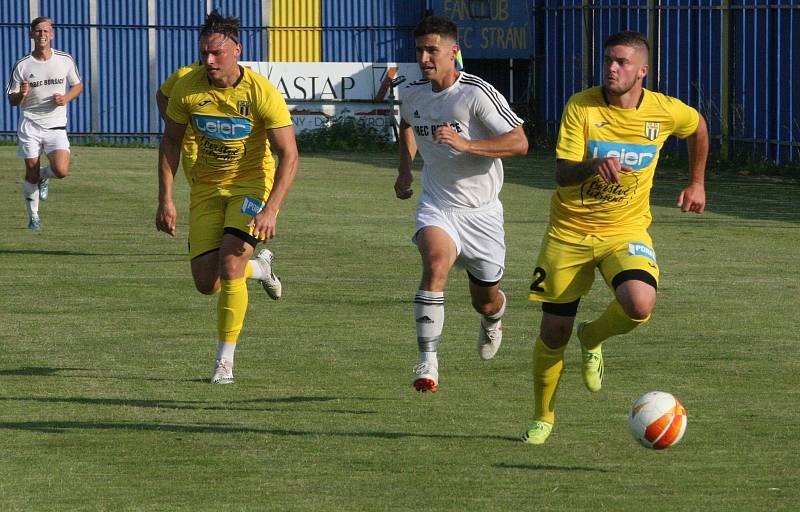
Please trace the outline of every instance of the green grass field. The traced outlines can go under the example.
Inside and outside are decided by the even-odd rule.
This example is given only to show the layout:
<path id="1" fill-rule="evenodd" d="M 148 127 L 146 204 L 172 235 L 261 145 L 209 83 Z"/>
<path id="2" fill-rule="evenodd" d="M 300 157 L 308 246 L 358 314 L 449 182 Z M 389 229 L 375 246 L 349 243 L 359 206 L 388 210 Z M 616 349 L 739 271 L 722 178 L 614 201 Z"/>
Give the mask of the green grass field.
<path id="1" fill-rule="evenodd" d="M 303 156 L 297 182 L 284 208 L 273 248 L 285 298 L 272 303 L 258 285 L 251 285 L 248 316 L 237 353 L 236 385 L 209 386 L 215 350 L 215 298 L 195 293 L 186 256 L 187 186 L 179 182 L 180 223 L 177 240 L 155 232 L 156 155 L 154 150 L 73 147 L 73 176 L 51 185 L 51 200 L 41 206 L 43 231 L 29 233 L 21 193 L 22 166 L 11 147 L 0 147 L 2 168 L 0 262 L 0 354 L 0 510 L 122 510 L 558 510 L 798 510 L 800 475 L 798 312 L 800 308 L 800 184 L 710 175 L 706 214 L 683 215 L 674 206 L 683 172 L 660 169 L 653 196 L 653 236 L 663 274 L 657 309 L 649 325 L 605 344 L 606 374 L 603 392 L 590 396 L 580 380 L 578 347 L 572 342 L 558 399 L 556 429 L 547 445 L 533 448 L 518 441 L 532 415 L 530 361 L 540 310 L 525 297 L 546 219 L 554 165 L 549 154 L 507 161 L 503 199 L 506 211 L 508 255 L 504 287 L 510 300 L 503 349 L 493 361 L 480 361 L 475 350 L 478 318 L 469 306 L 466 276 L 453 272 L 447 291 L 447 321 L 440 354 L 440 393 L 419 396 L 409 384 L 417 353 L 411 308 L 419 276 L 419 256 L 410 242 L 414 203 L 393 198 L 394 154 Z M 627 409 L 638 396 L 649 390 L 668 390 L 684 401 L 690 421 L 682 445 L 659 453 L 639 447 L 627 431 Z M 580 319 L 600 313 L 611 296 L 600 280 L 578 313 Z"/>

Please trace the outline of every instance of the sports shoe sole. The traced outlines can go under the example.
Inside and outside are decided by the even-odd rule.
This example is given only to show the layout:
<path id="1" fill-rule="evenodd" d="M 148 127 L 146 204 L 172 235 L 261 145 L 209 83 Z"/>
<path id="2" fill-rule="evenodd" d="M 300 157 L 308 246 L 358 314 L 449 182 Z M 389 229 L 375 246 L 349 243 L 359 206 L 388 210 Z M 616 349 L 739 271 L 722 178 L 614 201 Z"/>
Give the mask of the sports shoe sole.
<path id="1" fill-rule="evenodd" d="M 428 392 L 434 393 L 438 391 L 438 384 L 431 379 L 427 378 L 417 378 L 413 384 L 415 389 L 419 392 Z"/>

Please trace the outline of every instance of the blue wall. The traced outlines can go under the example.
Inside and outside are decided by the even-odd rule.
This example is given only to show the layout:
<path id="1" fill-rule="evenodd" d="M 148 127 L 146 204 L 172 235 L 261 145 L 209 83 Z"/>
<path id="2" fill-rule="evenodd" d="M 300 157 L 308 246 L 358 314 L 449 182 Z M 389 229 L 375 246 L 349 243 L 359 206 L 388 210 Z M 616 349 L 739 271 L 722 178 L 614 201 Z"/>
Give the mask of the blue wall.
<path id="1" fill-rule="evenodd" d="M 571 94 L 602 81 L 602 42 L 610 33 L 626 29 L 644 31 L 652 41 L 652 61 L 647 87 L 678 97 L 699 109 L 707 118 L 715 147 L 723 157 L 743 154 L 772 161 L 800 161 L 800 3 L 795 0 L 595 0 L 378 0 L 322 0 L 322 61 L 414 61 L 412 28 L 426 11 L 449 15 L 459 23 L 467 70 L 484 76 L 508 96 L 513 87 L 513 100 L 532 106 L 531 121 L 541 141 L 553 141 L 564 104 Z M 97 1 L 96 49 L 91 47 L 90 0 L 5 0 L 0 15 L 0 56 L 5 82 L 15 61 L 30 51 L 27 34 L 31 3 L 56 21 L 55 47 L 74 55 L 87 90 L 70 109 L 71 133 L 121 134 L 132 139 L 150 140 L 160 127 L 152 99 L 158 85 L 176 68 L 197 59 L 196 36 L 206 10 L 207 0 L 156 0 L 155 20 L 148 20 L 148 0 Z M 243 60 L 266 60 L 262 7 L 270 3 L 256 0 L 214 0 L 213 5 L 226 13 L 237 13 L 242 19 Z M 0 136 L 15 133 L 19 110 L 6 105 L 0 111 Z"/>

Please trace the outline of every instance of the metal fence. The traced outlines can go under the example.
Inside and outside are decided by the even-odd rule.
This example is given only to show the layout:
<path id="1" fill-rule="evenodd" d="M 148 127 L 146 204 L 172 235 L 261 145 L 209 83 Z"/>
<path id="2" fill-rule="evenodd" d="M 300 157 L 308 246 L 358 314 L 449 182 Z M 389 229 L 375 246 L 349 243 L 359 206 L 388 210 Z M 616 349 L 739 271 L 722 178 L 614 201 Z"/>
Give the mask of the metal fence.
<path id="1" fill-rule="evenodd" d="M 701 111 L 707 119 L 715 149 L 722 158 L 749 158 L 796 163 L 800 156 L 800 0 L 437 0 L 108 0 L 5 0 L 0 16 L 0 66 L 8 75 L 14 62 L 30 50 L 26 25 L 34 13 L 50 15 L 57 21 L 55 47 L 74 54 L 87 89 L 70 110 L 70 131 L 123 141 L 153 141 L 161 126 L 151 98 L 160 83 L 172 70 L 196 58 L 196 30 L 211 5 L 241 16 L 243 26 L 244 60 L 280 60 L 280 55 L 321 56 L 322 60 L 412 60 L 411 28 L 426 11 L 451 16 L 462 26 L 468 70 L 493 74 L 501 91 L 514 100 L 527 100 L 536 134 L 544 141 L 553 141 L 563 107 L 571 94 L 602 81 L 602 43 L 609 34 L 627 29 L 645 32 L 651 41 L 652 57 L 647 87 L 681 98 Z M 13 136 L 19 113 L 5 102 L 0 110 L 0 136 Z M 279 48 L 283 32 L 295 34 L 286 48 Z M 305 26 L 286 26 L 304 19 Z M 302 4 L 304 12 L 288 11 Z"/>

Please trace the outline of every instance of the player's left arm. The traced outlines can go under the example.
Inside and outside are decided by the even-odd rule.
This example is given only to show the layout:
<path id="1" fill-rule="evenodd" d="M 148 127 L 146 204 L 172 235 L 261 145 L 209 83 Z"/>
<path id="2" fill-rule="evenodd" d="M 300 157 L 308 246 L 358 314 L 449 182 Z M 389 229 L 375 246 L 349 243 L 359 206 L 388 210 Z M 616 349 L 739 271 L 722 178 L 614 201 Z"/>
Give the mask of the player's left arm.
<path id="1" fill-rule="evenodd" d="M 57 105 L 62 106 L 67 104 L 77 98 L 84 90 L 84 86 L 82 81 L 71 86 L 69 90 L 63 95 L 58 93 L 54 94 L 53 97 L 54 100 Z"/>
<path id="2" fill-rule="evenodd" d="M 276 168 L 273 186 L 265 206 L 253 219 L 250 224 L 253 228 L 253 236 L 260 240 L 267 240 L 275 237 L 278 212 L 294 181 L 297 171 L 299 159 L 299 155 L 296 142 L 294 124 L 288 126 L 266 130 L 272 151 L 278 155 L 278 164 Z"/>
<path id="3" fill-rule="evenodd" d="M 687 137 L 687 144 L 689 160 L 689 184 L 679 194 L 677 205 L 684 212 L 703 213 L 706 203 L 704 180 L 705 170 L 709 147 L 709 139 L 707 125 L 702 115 L 699 115 L 699 120 L 695 132 Z"/>
<path id="4" fill-rule="evenodd" d="M 493 138 L 480 140 L 469 140 L 462 137 L 449 125 L 443 125 L 434 132 L 434 139 L 441 144 L 446 144 L 460 152 L 470 153 L 486 157 L 497 158 L 525 155 L 528 150 L 528 140 L 521 125 L 517 126 L 510 131 Z"/>

